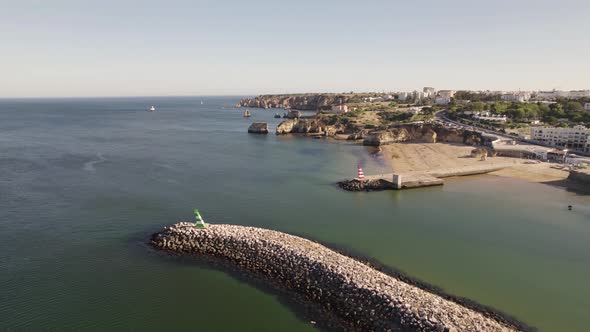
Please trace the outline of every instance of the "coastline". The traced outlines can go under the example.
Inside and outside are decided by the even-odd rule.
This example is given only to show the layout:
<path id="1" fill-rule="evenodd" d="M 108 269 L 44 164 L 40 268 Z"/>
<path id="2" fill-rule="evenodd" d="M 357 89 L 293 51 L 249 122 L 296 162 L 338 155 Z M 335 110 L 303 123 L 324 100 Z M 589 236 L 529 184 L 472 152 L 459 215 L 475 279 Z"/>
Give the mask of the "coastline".
<path id="1" fill-rule="evenodd" d="M 287 290 L 295 293 L 313 305 L 329 312 L 342 321 L 341 326 L 350 326 L 354 330 L 426 331 L 530 331 L 534 329 L 511 317 L 498 311 L 469 300 L 452 296 L 437 288 L 413 279 L 402 273 L 366 259 L 361 259 L 298 236 L 260 228 L 231 225 L 210 225 L 206 230 L 194 228 L 192 223 L 181 222 L 153 235 L 151 241 L 153 247 L 176 255 L 209 258 L 227 263 L 242 271 L 264 280 L 279 291 Z"/>

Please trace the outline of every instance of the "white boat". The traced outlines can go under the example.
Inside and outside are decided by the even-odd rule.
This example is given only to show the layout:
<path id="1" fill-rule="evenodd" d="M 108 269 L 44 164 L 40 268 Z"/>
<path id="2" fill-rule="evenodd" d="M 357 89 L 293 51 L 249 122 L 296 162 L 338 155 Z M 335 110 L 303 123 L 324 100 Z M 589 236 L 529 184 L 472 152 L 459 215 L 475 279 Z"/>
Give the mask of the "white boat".
<path id="1" fill-rule="evenodd" d="M 203 105 L 203 101 L 201 99 L 200 104 Z"/>
<path id="2" fill-rule="evenodd" d="M 152 105 L 149 110 L 150 112 L 154 112 L 156 109 L 154 108 L 156 107 Z"/>

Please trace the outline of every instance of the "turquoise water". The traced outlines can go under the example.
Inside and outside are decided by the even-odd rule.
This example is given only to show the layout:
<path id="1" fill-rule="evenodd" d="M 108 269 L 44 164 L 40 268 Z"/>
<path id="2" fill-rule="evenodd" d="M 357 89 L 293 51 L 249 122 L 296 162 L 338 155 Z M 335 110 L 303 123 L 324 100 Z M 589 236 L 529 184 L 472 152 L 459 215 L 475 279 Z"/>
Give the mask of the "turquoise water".
<path id="1" fill-rule="evenodd" d="M 368 174 L 387 170 L 384 163 L 361 146 L 340 142 L 305 138 L 250 135 L 245 132 L 251 121 L 268 121 L 273 128 L 279 121 L 272 111 L 254 110 L 249 120 L 232 108 L 239 97 L 177 98 L 50 99 L 0 100 L 0 330 L 184 330 L 188 329 L 266 331 L 301 331 L 314 329 L 278 297 L 217 270 L 190 263 L 152 251 L 144 244 L 149 235 L 167 224 L 191 218 L 192 208 L 199 208 L 208 222 L 260 226 L 304 235 L 354 250 L 448 291 L 496 307 L 544 331 L 585 331 L 590 299 L 590 196 L 578 195 L 551 186 L 492 176 L 451 179 L 443 187 L 399 192 L 351 193 L 338 190 L 333 182 L 354 175 L 359 161 Z M 153 114 L 144 110 L 152 104 L 159 108 Z M 564 208 L 571 203 L 573 212 Z"/>

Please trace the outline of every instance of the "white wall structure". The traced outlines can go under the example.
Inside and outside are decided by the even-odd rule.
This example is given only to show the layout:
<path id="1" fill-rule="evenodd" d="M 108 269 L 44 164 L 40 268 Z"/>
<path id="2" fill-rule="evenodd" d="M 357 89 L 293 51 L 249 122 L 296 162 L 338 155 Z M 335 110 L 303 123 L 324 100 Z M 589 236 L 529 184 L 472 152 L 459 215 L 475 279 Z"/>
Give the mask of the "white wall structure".
<path id="1" fill-rule="evenodd" d="M 506 116 L 484 116 L 477 114 L 475 114 L 474 117 L 476 119 L 485 121 L 496 122 L 505 122 L 508 120 Z"/>
<path id="2" fill-rule="evenodd" d="M 570 149 L 590 153 L 590 129 L 579 125 L 571 128 L 541 127 L 531 127 L 531 139 L 553 146 L 557 147 Z"/>

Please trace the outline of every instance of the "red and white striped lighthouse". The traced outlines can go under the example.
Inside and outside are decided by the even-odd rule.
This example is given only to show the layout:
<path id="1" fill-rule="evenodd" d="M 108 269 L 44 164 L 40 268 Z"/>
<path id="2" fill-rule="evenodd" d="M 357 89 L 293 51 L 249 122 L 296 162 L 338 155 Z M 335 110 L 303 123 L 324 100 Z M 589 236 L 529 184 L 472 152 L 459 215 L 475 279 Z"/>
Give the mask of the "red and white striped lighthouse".
<path id="1" fill-rule="evenodd" d="M 359 163 L 358 166 L 358 179 L 362 181 L 363 179 L 364 181 L 364 174 L 362 169 Z"/>

